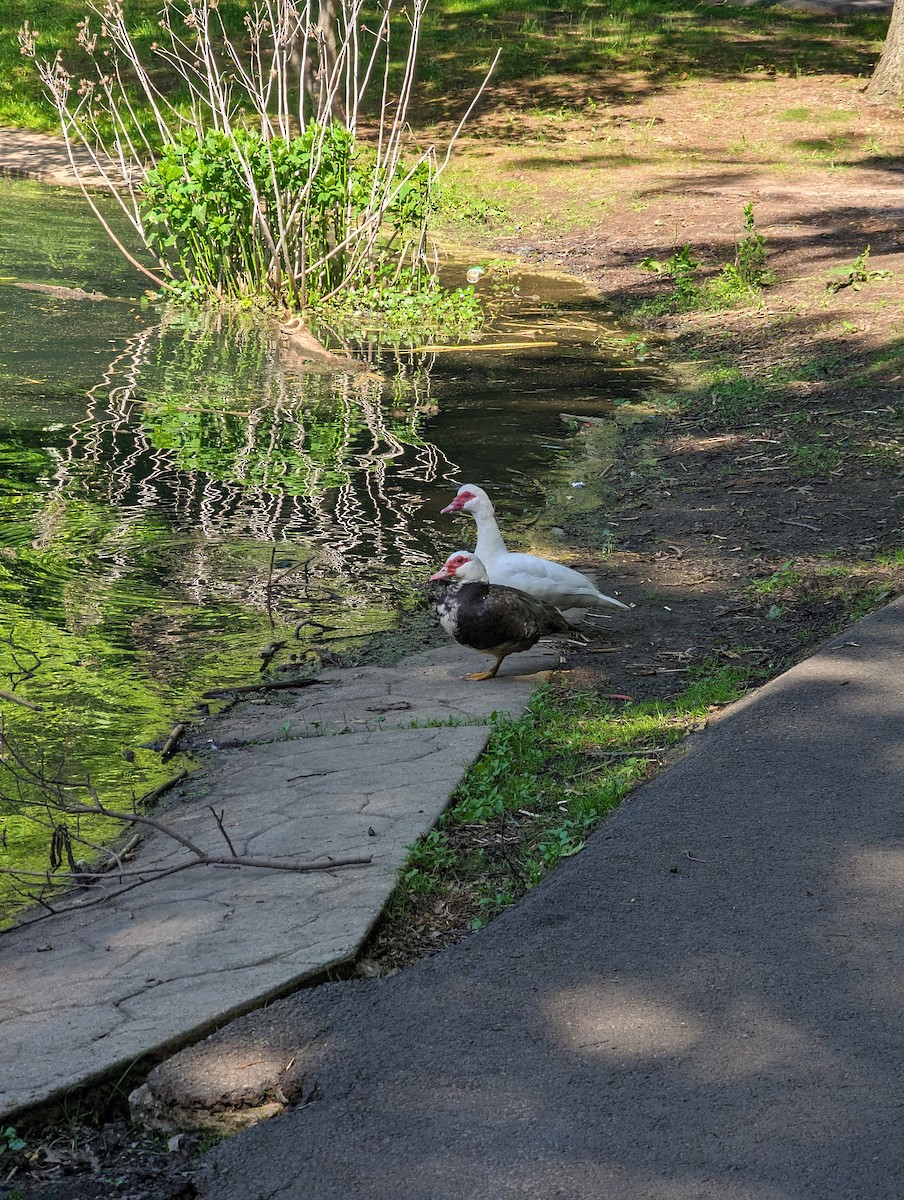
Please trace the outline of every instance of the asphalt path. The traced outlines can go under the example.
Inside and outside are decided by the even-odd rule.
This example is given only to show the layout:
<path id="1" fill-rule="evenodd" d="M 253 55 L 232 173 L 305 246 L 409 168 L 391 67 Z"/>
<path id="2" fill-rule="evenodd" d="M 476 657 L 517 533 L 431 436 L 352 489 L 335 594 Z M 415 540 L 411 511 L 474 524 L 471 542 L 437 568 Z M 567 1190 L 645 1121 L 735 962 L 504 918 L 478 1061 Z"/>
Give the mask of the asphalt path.
<path id="1" fill-rule="evenodd" d="M 283 1055 L 303 1101 L 290 1112 L 225 1142 L 209 1155 L 199 1193 L 208 1200 L 500 1200 L 599 1199 L 638 1200 L 899 1200 L 904 1193 L 904 680 L 904 599 L 834 637 L 821 651 L 739 703 L 694 740 L 687 754 L 634 794 L 573 858 L 506 915 L 464 943 L 387 980 L 337 984 L 294 996 L 229 1027 L 175 1061 L 185 1077 L 230 1053 Z"/>

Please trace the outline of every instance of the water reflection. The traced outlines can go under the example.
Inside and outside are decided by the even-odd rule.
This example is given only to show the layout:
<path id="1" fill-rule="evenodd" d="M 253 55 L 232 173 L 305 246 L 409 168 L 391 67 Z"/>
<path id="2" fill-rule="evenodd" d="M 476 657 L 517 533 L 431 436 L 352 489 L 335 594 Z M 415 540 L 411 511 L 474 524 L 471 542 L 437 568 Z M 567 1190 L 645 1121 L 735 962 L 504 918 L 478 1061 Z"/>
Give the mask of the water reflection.
<path id="1" fill-rule="evenodd" d="M 316 370 L 279 331 L 237 319 L 169 314 L 163 321 L 132 336 L 88 394 L 89 406 L 57 457 L 49 498 L 77 496 L 104 500 L 130 522 L 152 512 L 207 545 L 226 538 L 262 542 L 299 539 L 315 543 L 324 568 L 339 576 L 358 577 L 376 560 L 396 568 L 430 564 L 433 552 L 412 524 L 426 485 L 455 474 L 455 465 L 423 435 L 423 418 L 433 412 L 428 364 L 413 354 L 398 352 L 382 369 Z"/>
<path id="2" fill-rule="evenodd" d="M 489 486 L 509 514 L 539 499 L 544 473 L 562 452 L 561 411 L 600 413 L 613 398 L 628 397 L 643 379 L 628 350 L 607 345 L 593 306 L 576 285 L 530 281 L 530 307 L 517 295 L 520 281 L 513 276 L 509 298 L 479 348 L 454 354 L 360 348 L 355 362 L 338 367 L 312 358 L 291 333 L 241 320 L 166 312 L 126 299 L 131 282 L 76 197 L 26 185 L 0 185 L 0 690 L 19 691 L 41 711 L 1 704 L 2 720 L 32 759 L 91 782 L 118 805 L 154 786 L 173 769 L 141 745 L 158 737 L 208 689 L 247 681 L 261 670 L 260 648 L 275 639 L 287 641 L 273 667 L 304 656 L 327 630 L 343 637 L 390 627 L 398 607 L 462 536 L 438 510 L 465 475 Z M 23 815 L 36 796 L 9 781 L 0 754 L 0 858 L 46 854 L 46 833 Z M 21 281 L 97 289 L 113 299 L 93 302 L 19 288 Z M 519 348 L 485 352 L 492 342 Z"/>

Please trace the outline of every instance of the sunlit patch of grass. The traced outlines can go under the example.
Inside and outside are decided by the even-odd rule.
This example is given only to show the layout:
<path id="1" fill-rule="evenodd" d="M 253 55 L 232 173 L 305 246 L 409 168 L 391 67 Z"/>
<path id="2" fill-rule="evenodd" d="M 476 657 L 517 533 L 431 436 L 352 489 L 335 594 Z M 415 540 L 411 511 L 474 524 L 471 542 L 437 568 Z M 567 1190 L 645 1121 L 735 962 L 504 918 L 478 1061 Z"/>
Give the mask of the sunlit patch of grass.
<path id="1" fill-rule="evenodd" d="M 448 180 L 444 178 L 438 187 L 435 201 L 437 216 L 440 222 L 461 226 L 497 228 L 509 221 L 508 212 L 503 205 L 483 194 L 478 184 L 473 184 L 466 187 L 454 179 Z"/>
<path id="2" fill-rule="evenodd" d="M 841 149 L 851 144 L 853 137 L 849 136 L 823 137 L 817 137 L 797 140 L 792 143 L 792 148 L 816 154 L 823 154 L 836 153 Z"/>
<path id="3" fill-rule="evenodd" d="M 899 382 L 904 370 L 904 338 L 892 338 L 886 346 L 877 349 L 870 357 L 869 362 L 861 366 L 851 381 L 861 386 L 875 386 L 879 381 Z"/>
<path id="4" fill-rule="evenodd" d="M 555 0 L 525 5 L 519 0 L 494 0 L 490 5 L 469 0 L 449 0 L 441 6 L 426 7 L 419 75 L 438 102 L 457 96 L 482 74 L 499 45 L 504 48 L 494 84 L 530 85 L 555 76 L 579 76 L 587 80 L 608 78 L 613 71 L 638 71 L 653 80 L 734 76 L 767 71 L 790 76 L 830 73 L 865 77 L 872 70 L 889 22 L 885 14 L 826 16 L 757 5 L 746 8 L 686 5 L 675 0 L 624 0 L 616 6 L 596 0 L 578 9 Z M 52 57 L 60 46 L 67 61 L 79 66 L 75 27 L 86 11 L 82 0 L 58 0 L 50 7 L 37 8 L 25 0 L 10 0 L 0 16 L 0 121 L 50 130 L 57 125 L 36 77 L 19 55 L 15 34 L 27 17 L 42 35 L 41 51 Z M 154 37 L 157 6 L 142 0 L 132 0 L 124 6 L 131 30 L 149 45 Z M 249 5 L 238 0 L 221 0 L 218 10 L 231 34 L 242 34 L 242 16 Z M 813 111 L 813 119 L 842 120 L 842 113 Z"/>
<path id="5" fill-rule="evenodd" d="M 834 446 L 817 444 L 789 443 L 788 447 L 793 465 L 798 475 L 816 477 L 829 475 L 840 467 L 843 461 L 842 452 Z"/>
<path id="6" fill-rule="evenodd" d="M 693 410 L 725 422 L 729 422 L 745 416 L 753 411 L 764 411 L 775 399 L 774 390 L 761 380 L 746 376 L 739 368 L 723 366 L 710 368 L 704 377 L 703 385 L 691 405 Z"/>
<path id="7" fill-rule="evenodd" d="M 536 884 L 557 863 L 581 850 L 594 827 L 638 784 L 655 772 L 664 755 L 691 731 L 700 728 L 710 710 L 738 698 L 755 679 L 751 670 L 706 666 L 681 695 L 672 700 L 622 702 L 588 693 L 572 693 L 549 686 L 539 689 L 526 716 L 498 723 L 486 751 L 460 786 L 439 825 L 412 848 L 389 912 L 399 914 L 429 899 L 444 902 L 467 895 L 475 929 Z"/>
<path id="8" fill-rule="evenodd" d="M 798 586 L 802 578 L 799 572 L 795 571 L 793 560 L 788 560 L 768 576 L 753 581 L 749 584 L 747 590 L 749 594 L 755 597 L 765 597 Z"/>
<path id="9" fill-rule="evenodd" d="M 761 606 L 767 619 L 805 614 L 807 621 L 797 630 L 801 645 L 810 646 L 882 606 L 903 582 L 898 570 L 904 565 L 904 551 L 890 551 L 867 561 L 841 562 L 834 558 L 834 551 L 822 556 L 823 561 L 804 563 L 788 560 L 769 574 L 749 582 L 742 592 L 748 599 Z"/>
<path id="10" fill-rule="evenodd" d="M 793 382 L 805 382 L 832 377 L 843 369 L 846 360 L 841 354 L 827 354 L 813 359 L 791 359 L 775 367 L 769 372 L 767 379 L 770 384 L 781 386 Z"/>
<path id="11" fill-rule="evenodd" d="M 778 119 L 784 121 L 816 122 L 820 121 L 833 122 L 849 121 L 857 118 L 857 113 L 851 110 L 837 109 L 828 109 L 812 108 L 807 106 L 790 107 L 779 114 Z"/>

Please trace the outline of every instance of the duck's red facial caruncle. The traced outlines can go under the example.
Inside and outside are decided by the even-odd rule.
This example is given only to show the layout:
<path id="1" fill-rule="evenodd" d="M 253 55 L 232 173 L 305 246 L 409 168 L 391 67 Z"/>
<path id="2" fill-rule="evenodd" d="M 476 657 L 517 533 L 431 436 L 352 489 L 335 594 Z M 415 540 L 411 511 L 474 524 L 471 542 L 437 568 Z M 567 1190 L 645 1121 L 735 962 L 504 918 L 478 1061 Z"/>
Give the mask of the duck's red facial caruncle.
<path id="1" fill-rule="evenodd" d="M 466 564 L 472 561 L 472 557 L 463 553 L 455 553 L 449 557 L 441 569 L 434 574 L 430 576 L 430 581 L 439 581 L 453 579 L 457 571 Z"/>
<path id="2" fill-rule="evenodd" d="M 475 494 L 464 487 L 456 496 L 451 503 L 441 510 L 442 515 L 461 511 L 466 507 L 467 503 L 476 499 Z"/>

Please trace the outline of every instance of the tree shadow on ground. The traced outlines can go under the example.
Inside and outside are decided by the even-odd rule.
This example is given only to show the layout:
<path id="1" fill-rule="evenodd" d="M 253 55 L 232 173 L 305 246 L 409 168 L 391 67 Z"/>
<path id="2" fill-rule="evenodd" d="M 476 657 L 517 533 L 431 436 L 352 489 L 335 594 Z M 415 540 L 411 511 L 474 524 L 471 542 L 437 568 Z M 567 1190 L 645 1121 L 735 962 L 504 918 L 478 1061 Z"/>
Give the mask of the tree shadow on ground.
<path id="1" fill-rule="evenodd" d="M 223 1032 L 183 1069 L 204 1079 L 205 1061 L 230 1052 L 293 1058 L 310 1091 L 305 1105 L 220 1147 L 212 1155 L 199 1194 L 225 1200 L 245 1194 L 251 1176 L 272 1196 L 454 1196 L 655 1196 L 668 1200 L 774 1200 L 791 1195 L 812 1200 L 831 1194 L 893 1195 L 902 1175 L 894 1137 L 901 1042 L 897 980 L 901 959 L 899 820 L 888 793 L 903 752 L 897 690 L 886 675 L 877 686 L 853 641 L 811 668 L 807 681 L 783 680 L 784 703 L 748 704 L 707 734 L 707 755 L 691 754 L 641 791 L 593 836 L 587 848 L 482 935 L 389 981 L 333 987 L 290 999 Z M 900 654 L 901 606 L 873 628 L 871 652 L 877 660 Z M 852 722 L 857 731 L 851 758 L 834 763 Z"/>
<path id="2" fill-rule="evenodd" d="M 636 104 L 671 83 L 688 78 L 734 80 L 756 72 L 794 76 L 816 74 L 868 76 L 874 69 L 888 23 L 887 14 L 828 16 L 757 5 L 747 8 L 652 3 L 648 0 L 628 0 L 615 6 L 587 5 L 579 16 L 553 3 L 513 8 L 507 0 L 498 2 L 455 14 L 438 9 L 428 15 L 422 40 L 420 117 L 429 120 L 451 119 L 462 111 L 499 46 L 503 50 L 491 87 L 481 100 L 482 113 L 516 110 L 551 111 L 585 105 Z"/>

